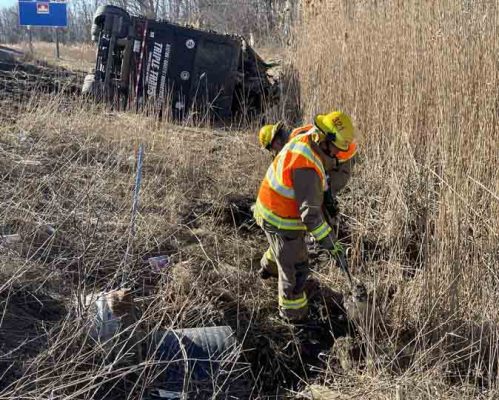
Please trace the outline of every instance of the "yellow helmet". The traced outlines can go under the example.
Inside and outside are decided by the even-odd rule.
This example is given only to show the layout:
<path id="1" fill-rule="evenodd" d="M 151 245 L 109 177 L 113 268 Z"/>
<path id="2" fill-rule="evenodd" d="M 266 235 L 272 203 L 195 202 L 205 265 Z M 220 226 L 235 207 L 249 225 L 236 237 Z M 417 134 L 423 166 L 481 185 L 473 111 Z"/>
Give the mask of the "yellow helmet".
<path id="1" fill-rule="evenodd" d="M 283 126 L 283 122 L 279 121 L 278 123 L 271 125 L 265 125 L 260 129 L 259 134 L 259 141 L 262 147 L 263 148 L 269 150 L 276 135 Z"/>
<path id="2" fill-rule="evenodd" d="M 334 111 L 325 115 L 318 114 L 314 119 L 314 124 L 320 131 L 326 135 L 326 140 L 330 140 L 333 144 L 341 150 L 346 151 L 348 150 L 350 144 L 353 142 L 355 134 L 354 128 L 350 119 L 349 116 L 340 111 Z"/>

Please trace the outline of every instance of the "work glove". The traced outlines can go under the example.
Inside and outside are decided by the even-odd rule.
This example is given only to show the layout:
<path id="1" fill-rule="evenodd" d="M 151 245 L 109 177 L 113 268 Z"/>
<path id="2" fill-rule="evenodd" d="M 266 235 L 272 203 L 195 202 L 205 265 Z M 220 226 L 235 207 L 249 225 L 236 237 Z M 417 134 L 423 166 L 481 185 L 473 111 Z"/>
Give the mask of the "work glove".
<path id="1" fill-rule="evenodd" d="M 337 217 L 340 211 L 338 201 L 331 193 L 329 189 L 328 191 L 324 192 L 324 195 L 323 206 L 331 218 L 333 218 Z"/>
<path id="2" fill-rule="evenodd" d="M 333 248 L 329 249 L 330 253 L 333 257 L 337 257 L 345 253 L 345 251 L 343 245 L 338 241 L 334 241 L 333 244 Z"/>

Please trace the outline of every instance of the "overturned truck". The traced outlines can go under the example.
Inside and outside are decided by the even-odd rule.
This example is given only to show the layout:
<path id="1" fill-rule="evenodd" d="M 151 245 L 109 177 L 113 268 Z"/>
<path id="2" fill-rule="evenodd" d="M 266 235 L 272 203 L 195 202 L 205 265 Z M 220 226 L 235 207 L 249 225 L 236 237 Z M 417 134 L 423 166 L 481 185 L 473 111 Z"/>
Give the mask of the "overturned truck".
<path id="1" fill-rule="evenodd" d="M 175 118 L 182 118 L 191 113 L 218 119 L 257 115 L 277 98 L 277 85 L 268 73 L 269 66 L 240 36 L 219 34 L 182 26 L 166 21 L 158 21 L 140 16 L 130 16 L 123 8 L 108 5 L 97 8 L 92 27 L 92 38 L 97 44 L 95 71 L 84 79 L 83 92 L 112 103 L 121 108 L 151 109 L 163 115 L 167 114 Z"/>

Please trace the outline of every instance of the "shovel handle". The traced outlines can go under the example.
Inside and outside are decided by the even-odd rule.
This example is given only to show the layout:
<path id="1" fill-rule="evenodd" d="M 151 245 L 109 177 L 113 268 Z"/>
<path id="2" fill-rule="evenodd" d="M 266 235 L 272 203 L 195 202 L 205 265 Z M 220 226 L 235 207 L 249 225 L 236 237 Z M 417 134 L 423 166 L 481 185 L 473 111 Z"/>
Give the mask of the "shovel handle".
<path id="1" fill-rule="evenodd" d="M 337 264 L 342 271 L 346 274 L 352 289 L 354 288 L 354 285 L 352 277 L 349 271 L 348 264 L 347 260 L 346 259 L 345 254 L 341 253 L 342 254 L 337 254 L 335 257 Z M 323 211 L 327 221 L 331 226 L 333 221 L 330 214 L 327 209 L 323 206 Z"/>
<path id="2" fill-rule="evenodd" d="M 347 276 L 347 277 L 352 288 L 354 287 L 354 285 L 352 277 L 349 271 L 348 264 L 346 258 L 344 254 L 343 254 L 336 255 L 336 261 L 340 268 L 340 269 L 344 271 Z"/>

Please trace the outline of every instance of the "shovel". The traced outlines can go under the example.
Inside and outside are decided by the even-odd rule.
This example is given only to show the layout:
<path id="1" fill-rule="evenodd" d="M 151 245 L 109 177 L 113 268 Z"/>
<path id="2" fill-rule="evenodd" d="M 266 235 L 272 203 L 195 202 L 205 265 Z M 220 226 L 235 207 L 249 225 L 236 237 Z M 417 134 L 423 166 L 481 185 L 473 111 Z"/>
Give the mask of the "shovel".
<path id="1" fill-rule="evenodd" d="M 358 303 L 359 302 L 367 302 L 367 291 L 365 286 L 362 282 L 358 281 L 355 283 L 350 273 L 345 255 L 344 254 L 340 254 L 335 256 L 336 261 L 339 267 L 346 275 L 348 279 L 350 285 L 352 296 L 353 301 Z"/>
<path id="2" fill-rule="evenodd" d="M 357 303 L 367 303 L 367 291 L 365 286 L 362 282 L 358 281 L 355 283 L 349 270 L 347 260 L 345 255 L 346 254 L 342 253 L 335 256 L 335 260 L 340 269 L 345 273 L 347 277 L 349 282 L 352 295 L 352 300 Z M 326 218 L 331 227 L 333 219 L 327 209 L 323 209 Z"/>

